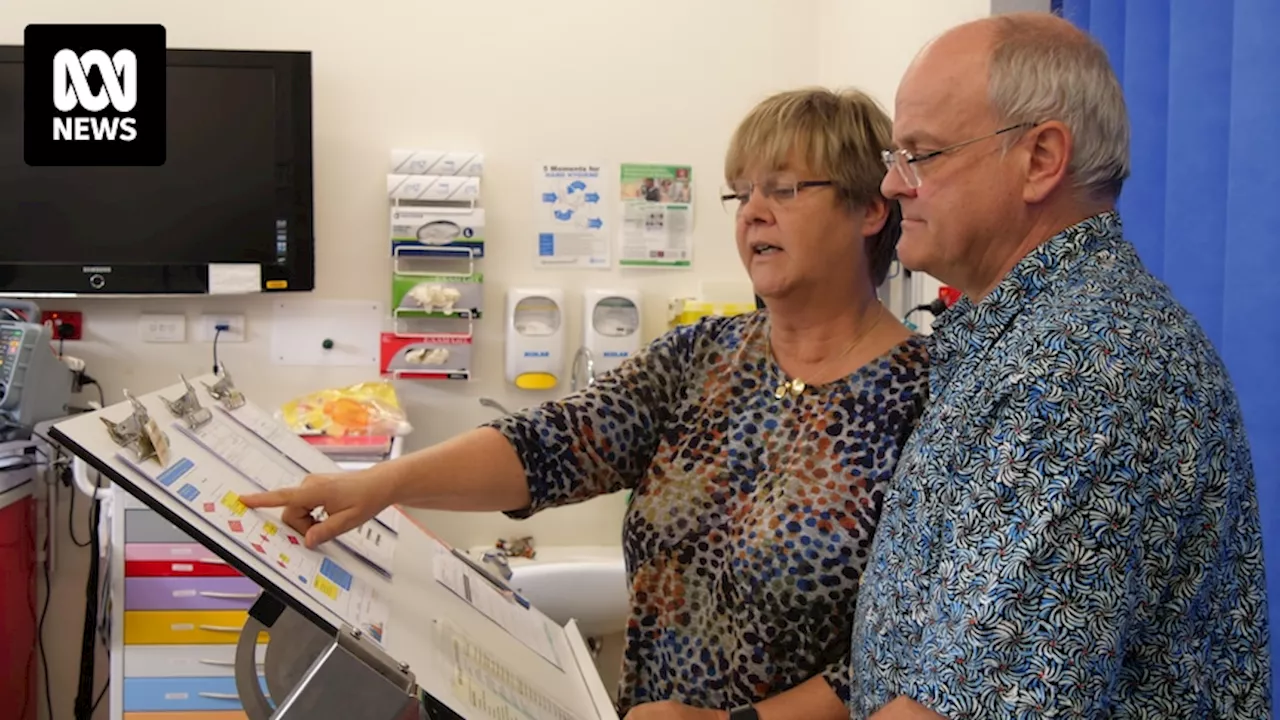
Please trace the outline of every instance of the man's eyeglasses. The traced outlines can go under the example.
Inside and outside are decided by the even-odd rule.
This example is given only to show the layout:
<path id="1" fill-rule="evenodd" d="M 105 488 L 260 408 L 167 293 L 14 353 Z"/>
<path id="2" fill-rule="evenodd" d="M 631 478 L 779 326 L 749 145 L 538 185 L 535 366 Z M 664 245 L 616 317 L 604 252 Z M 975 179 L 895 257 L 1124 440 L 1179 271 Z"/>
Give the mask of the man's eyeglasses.
<path id="1" fill-rule="evenodd" d="M 1025 122 L 1006 127 L 989 134 L 950 145 L 940 149 L 917 155 L 904 149 L 882 151 L 882 159 L 888 171 L 897 171 L 905 183 L 912 189 L 921 187 L 921 179 L 915 166 L 919 163 L 934 158 L 980 141 L 996 137 L 1020 128 L 1033 127 L 1039 123 L 1033 122 Z"/>
<path id="2" fill-rule="evenodd" d="M 748 181 L 739 181 L 722 189 L 721 202 L 726 211 L 735 214 L 749 201 L 753 190 L 757 189 L 768 200 L 781 204 L 793 199 L 801 190 L 812 187 L 831 186 L 834 181 L 826 180 L 784 181 L 769 180 L 758 184 Z"/>

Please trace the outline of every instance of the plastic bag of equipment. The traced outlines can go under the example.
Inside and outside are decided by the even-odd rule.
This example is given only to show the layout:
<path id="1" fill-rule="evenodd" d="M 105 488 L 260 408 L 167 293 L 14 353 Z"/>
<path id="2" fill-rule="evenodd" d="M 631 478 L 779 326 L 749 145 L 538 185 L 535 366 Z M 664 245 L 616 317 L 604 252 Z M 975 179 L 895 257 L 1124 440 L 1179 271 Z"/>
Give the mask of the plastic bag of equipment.
<path id="1" fill-rule="evenodd" d="M 281 407 L 276 416 L 298 435 L 324 435 L 335 438 L 380 436 L 389 437 L 408 435 L 412 430 L 405 413 L 400 406 L 393 385 L 388 381 L 379 380 L 361 383 L 342 388 L 326 389 L 292 400 Z"/>

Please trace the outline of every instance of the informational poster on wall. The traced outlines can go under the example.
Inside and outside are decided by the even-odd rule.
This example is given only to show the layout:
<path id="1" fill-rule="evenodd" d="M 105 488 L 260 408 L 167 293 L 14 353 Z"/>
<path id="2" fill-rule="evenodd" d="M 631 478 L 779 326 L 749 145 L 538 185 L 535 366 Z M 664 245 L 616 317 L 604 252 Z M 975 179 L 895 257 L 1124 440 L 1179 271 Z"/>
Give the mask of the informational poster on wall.
<path id="1" fill-rule="evenodd" d="M 625 267 L 692 267 L 693 194 L 691 166 L 682 165 L 623 164 L 620 169 L 621 228 L 619 234 L 619 265 Z"/>
<path id="2" fill-rule="evenodd" d="M 603 269 L 611 266 L 610 245 L 611 226 L 606 214 L 607 207 L 606 176 L 600 164 L 538 164 L 535 170 L 537 241 L 536 263 L 538 267 Z"/>

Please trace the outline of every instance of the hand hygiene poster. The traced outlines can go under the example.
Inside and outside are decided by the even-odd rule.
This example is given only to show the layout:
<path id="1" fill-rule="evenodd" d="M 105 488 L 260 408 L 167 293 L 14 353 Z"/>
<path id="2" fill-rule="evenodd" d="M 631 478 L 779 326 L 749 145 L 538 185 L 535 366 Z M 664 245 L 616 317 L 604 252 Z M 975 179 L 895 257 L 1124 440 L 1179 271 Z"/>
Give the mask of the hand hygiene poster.
<path id="1" fill-rule="evenodd" d="M 623 267 L 692 267 L 692 219 L 693 207 L 692 168 L 684 165 L 623 164 L 620 170 L 620 199 L 622 220 L 619 241 L 619 264 Z"/>
<path id="2" fill-rule="evenodd" d="M 608 268 L 611 264 L 608 220 L 605 216 L 607 194 L 604 188 L 605 178 L 601 165 L 585 164 L 542 164 L 537 166 L 535 179 L 537 231 L 537 266 L 545 268 Z"/>

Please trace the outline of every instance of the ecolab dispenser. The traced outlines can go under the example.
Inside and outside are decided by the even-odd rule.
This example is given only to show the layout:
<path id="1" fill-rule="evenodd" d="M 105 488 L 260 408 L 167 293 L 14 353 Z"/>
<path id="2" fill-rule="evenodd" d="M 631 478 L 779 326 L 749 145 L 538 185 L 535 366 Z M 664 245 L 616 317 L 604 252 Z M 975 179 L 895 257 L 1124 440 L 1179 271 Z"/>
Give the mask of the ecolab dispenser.
<path id="1" fill-rule="evenodd" d="M 583 328 L 584 332 L 583 346 L 589 350 L 595 376 L 614 370 L 628 358 L 634 356 L 641 348 L 641 337 L 640 292 L 633 290 L 603 289 L 589 289 L 584 292 Z"/>
<path id="2" fill-rule="evenodd" d="M 562 290 L 545 288 L 526 289 L 512 288 L 506 294 L 506 339 L 505 374 L 507 381 L 524 390 L 546 390 L 554 388 L 558 384 L 565 365 L 565 347 L 564 294 Z"/>

